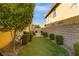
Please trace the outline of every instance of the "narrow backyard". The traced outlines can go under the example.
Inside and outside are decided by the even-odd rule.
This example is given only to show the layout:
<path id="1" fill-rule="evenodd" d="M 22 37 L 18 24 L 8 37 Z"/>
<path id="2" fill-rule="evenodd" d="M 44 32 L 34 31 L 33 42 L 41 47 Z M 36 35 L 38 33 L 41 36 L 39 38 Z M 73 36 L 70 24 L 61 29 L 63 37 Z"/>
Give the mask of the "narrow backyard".
<path id="1" fill-rule="evenodd" d="M 23 56 L 68 56 L 69 54 L 64 48 L 60 47 L 54 43 L 52 43 L 49 39 L 42 37 L 34 37 L 32 41 L 33 42 L 28 43 L 24 48 L 19 51 L 18 55 Z"/>

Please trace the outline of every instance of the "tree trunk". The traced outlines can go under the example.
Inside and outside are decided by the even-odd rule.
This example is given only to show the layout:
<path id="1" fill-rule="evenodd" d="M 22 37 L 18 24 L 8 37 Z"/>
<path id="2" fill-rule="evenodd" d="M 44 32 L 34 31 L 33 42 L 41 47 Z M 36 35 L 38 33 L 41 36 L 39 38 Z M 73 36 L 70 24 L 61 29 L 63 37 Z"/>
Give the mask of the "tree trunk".
<path id="1" fill-rule="evenodd" d="M 15 47 L 15 43 L 16 35 L 16 30 L 14 30 L 14 34 L 13 41 L 13 52 L 16 53 Z"/>
<path id="2" fill-rule="evenodd" d="M 11 48 L 14 53 L 16 53 L 15 48 L 15 44 L 16 34 L 16 30 L 13 31 L 15 32 L 11 31 L 12 43 L 11 47 L 13 48 Z M 13 32 L 13 33 L 12 34 L 12 32 Z"/>
<path id="3" fill-rule="evenodd" d="M 12 42 L 11 43 L 10 48 L 12 52 L 13 50 L 13 42 L 14 36 L 13 35 L 13 31 L 10 31 L 11 35 Z"/>
<path id="4" fill-rule="evenodd" d="M 13 36 L 12 41 L 13 39 L 13 52 L 16 53 L 15 47 L 15 43 L 16 35 L 16 30 L 14 30 L 14 32 L 12 36 Z"/>
<path id="5" fill-rule="evenodd" d="M 29 25 L 29 33 L 30 31 L 30 23 Z"/>

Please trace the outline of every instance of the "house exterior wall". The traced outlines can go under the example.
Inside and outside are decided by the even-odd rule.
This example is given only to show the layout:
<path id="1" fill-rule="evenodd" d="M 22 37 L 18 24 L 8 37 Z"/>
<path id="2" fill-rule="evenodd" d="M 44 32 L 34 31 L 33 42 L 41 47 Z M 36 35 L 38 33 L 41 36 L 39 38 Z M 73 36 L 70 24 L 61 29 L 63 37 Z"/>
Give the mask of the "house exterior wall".
<path id="1" fill-rule="evenodd" d="M 31 23 L 30 25 L 26 27 L 23 31 L 28 32 L 33 30 L 32 25 Z"/>
<path id="2" fill-rule="evenodd" d="M 73 3 L 67 4 L 69 3 L 63 3 L 65 4 L 61 4 L 55 9 L 57 10 L 52 11 L 46 19 L 46 23 L 47 25 L 45 29 L 45 31 L 49 33 L 49 34 L 52 33 L 59 35 L 62 35 L 64 38 L 64 45 L 69 48 L 69 49 L 73 51 L 73 45 L 74 43 L 79 41 L 79 4 L 77 4 L 73 5 Z M 53 15 L 54 11 L 56 11 L 56 15 L 54 18 Z"/>
<path id="3" fill-rule="evenodd" d="M 22 31 L 29 32 L 29 27 L 27 27 Z"/>
<path id="4" fill-rule="evenodd" d="M 58 21 L 66 19 L 72 17 L 79 15 L 79 4 L 69 3 L 64 3 L 60 4 L 55 10 L 56 14 L 56 17 L 53 17 L 53 15 L 54 11 L 52 11 L 48 17 L 46 19 L 46 24 L 50 24 L 49 23 Z"/>

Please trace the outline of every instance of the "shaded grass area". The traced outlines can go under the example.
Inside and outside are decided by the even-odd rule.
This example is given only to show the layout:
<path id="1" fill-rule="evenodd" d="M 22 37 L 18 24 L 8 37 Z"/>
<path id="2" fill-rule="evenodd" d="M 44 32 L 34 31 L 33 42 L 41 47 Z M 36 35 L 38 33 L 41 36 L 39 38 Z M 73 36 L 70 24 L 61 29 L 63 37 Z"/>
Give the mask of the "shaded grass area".
<path id="1" fill-rule="evenodd" d="M 20 51 L 18 54 L 18 55 L 23 56 L 68 56 L 69 54 L 68 53 L 64 48 L 60 47 L 54 43 L 53 43 L 49 40 L 47 38 L 39 37 L 34 37 L 32 42 L 28 44 L 21 50 Z"/>

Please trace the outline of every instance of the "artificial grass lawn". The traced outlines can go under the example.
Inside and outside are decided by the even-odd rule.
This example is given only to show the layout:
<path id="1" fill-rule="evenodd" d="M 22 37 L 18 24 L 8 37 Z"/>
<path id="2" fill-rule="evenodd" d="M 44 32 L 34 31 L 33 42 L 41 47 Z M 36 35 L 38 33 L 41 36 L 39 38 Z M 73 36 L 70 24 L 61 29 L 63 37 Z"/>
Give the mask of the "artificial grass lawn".
<path id="1" fill-rule="evenodd" d="M 39 37 L 35 38 L 37 37 L 34 37 L 32 42 L 26 45 L 18 54 L 18 55 L 23 56 L 65 56 L 69 55 L 67 51 L 63 48 L 58 46 L 54 43 L 53 43 L 49 40 L 47 38 Z"/>

